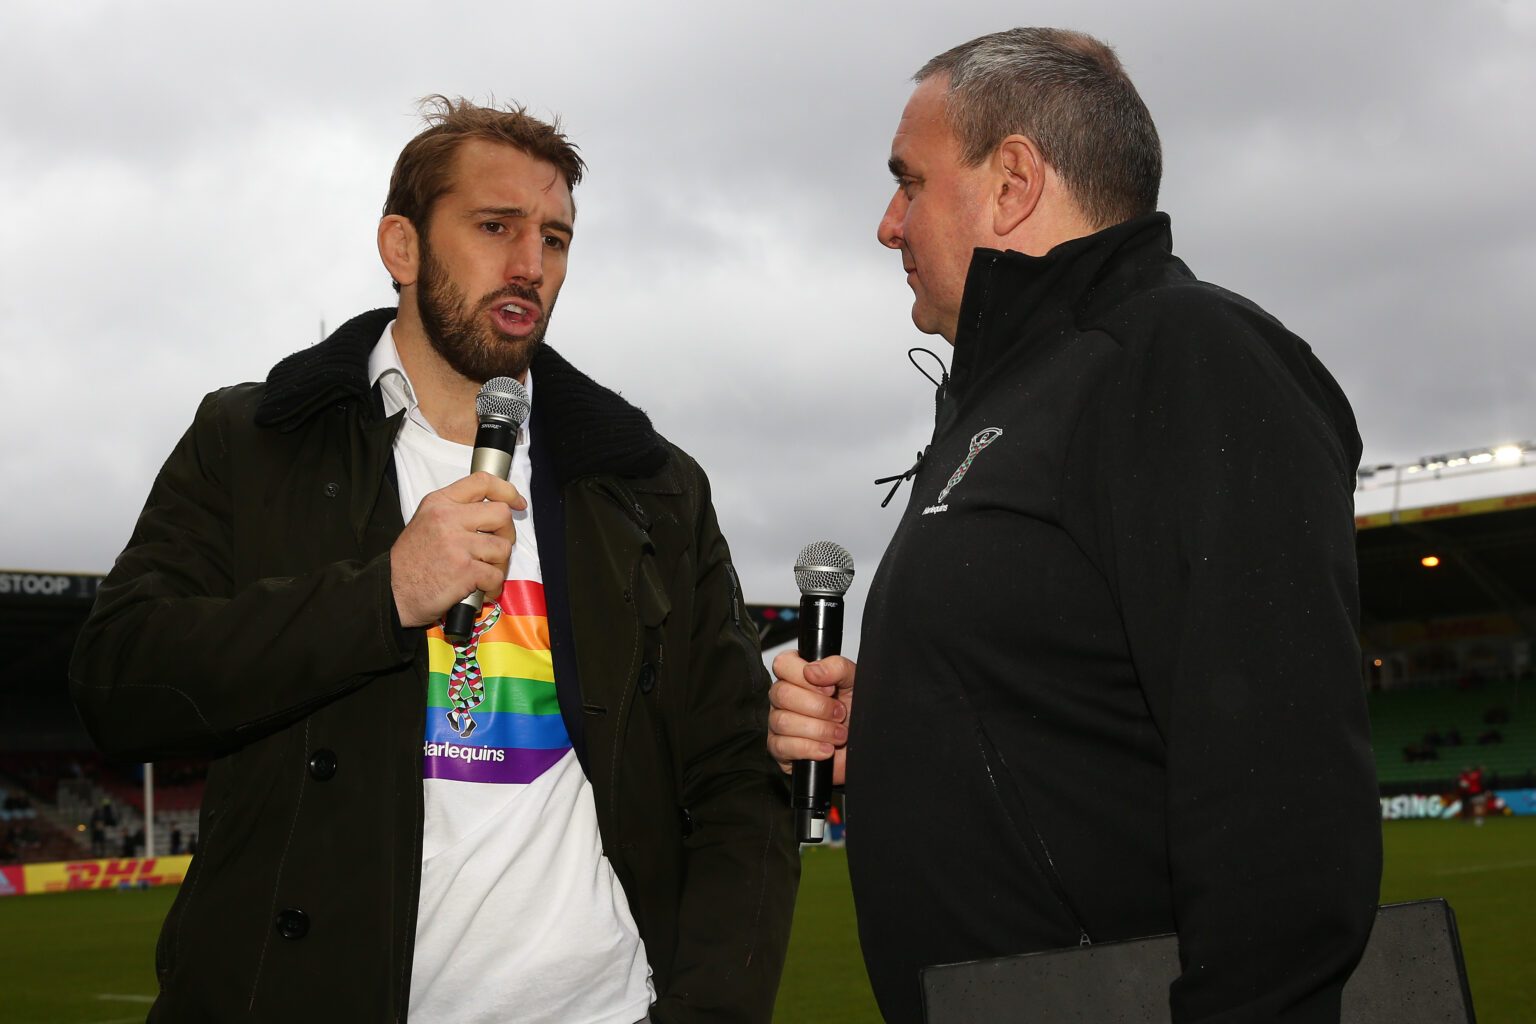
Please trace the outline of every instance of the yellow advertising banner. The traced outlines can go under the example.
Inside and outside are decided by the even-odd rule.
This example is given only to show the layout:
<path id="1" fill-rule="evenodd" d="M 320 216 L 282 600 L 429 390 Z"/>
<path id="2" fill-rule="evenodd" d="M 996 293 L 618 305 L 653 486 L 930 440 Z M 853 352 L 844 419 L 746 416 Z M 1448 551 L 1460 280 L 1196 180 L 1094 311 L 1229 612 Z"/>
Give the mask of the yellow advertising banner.
<path id="1" fill-rule="evenodd" d="M 90 889 L 112 889 L 122 887 L 146 887 L 181 883 L 191 860 L 190 854 L 155 858 L 128 858 L 28 864 L 22 866 L 24 882 L 23 893 L 34 894 Z"/>
<path id="2" fill-rule="evenodd" d="M 1411 523 L 1506 511 L 1536 506 L 1536 493 L 1521 494 L 1451 503 L 1442 505 L 1355 516 L 1356 529 L 1366 529 L 1387 526 L 1399 523 Z"/>

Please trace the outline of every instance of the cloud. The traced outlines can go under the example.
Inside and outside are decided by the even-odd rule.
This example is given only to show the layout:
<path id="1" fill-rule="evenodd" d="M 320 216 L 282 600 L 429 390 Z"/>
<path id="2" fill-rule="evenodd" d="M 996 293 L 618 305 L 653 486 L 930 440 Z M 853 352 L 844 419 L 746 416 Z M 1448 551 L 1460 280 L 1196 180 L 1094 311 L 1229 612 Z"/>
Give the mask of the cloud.
<path id="1" fill-rule="evenodd" d="M 887 3 L 745 5 L 572 3 L 533 10 L 457 0 L 429 9 L 387 0 L 368 4 L 17 1 L 0 9 L 0 187 L 7 228 L 0 236 L 0 343 L 8 377 L 0 468 L 19 494 L 0 518 L 0 567 L 105 571 L 125 539 L 155 471 L 207 390 L 249 378 L 360 310 L 394 301 L 372 243 L 390 166 L 416 128 L 414 99 L 433 92 L 526 101 L 537 114 L 558 111 L 588 160 L 569 278 L 550 341 L 597 378 L 623 391 L 704 464 L 751 598 L 793 599 L 789 567 L 803 543 L 828 538 L 851 548 L 860 567 L 850 621 L 906 495 L 881 511 L 873 477 L 902 471 L 929 434 L 932 389 L 905 361 L 908 346 L 948 347 L 913 330 L 899 262 L 873 238 L 891 187 L 883 164 L 912 71 L 939 49 L 1025 18 L 1093 31 L 1115 43 L 1158 120 L 1167 156 L 1163 205 L 1173 213 L 1176 247 L 1198 273 L 1261 302 L 1314 346 L 1354 400 L 1370 463 L 1533 435 L 1525 351 L 1536 257 L 1536 140 L 1528 130 L 1536 88 L 1536 3 L 1493 0 L 1259 4 L 1190 0 L 1154 5 L 1050 0 L 1029 8 L 971 0 L 899 9 Z"/>

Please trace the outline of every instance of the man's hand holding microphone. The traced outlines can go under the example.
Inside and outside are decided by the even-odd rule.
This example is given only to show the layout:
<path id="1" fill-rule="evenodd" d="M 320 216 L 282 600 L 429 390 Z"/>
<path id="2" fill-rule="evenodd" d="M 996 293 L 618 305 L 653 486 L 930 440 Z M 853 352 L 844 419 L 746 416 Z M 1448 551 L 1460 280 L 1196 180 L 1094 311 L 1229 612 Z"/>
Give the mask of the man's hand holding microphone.
<path id="1" fill-rule="evenodd" d="M 416 512 L 391 548 L 391 584 L 402 627 L 431 626 L 472 591 L 500 594 L 516 537 L 511 511 L 526 509 L 526 502 L 512 483 L 480 470 L 424 497 Z"/>
<path id="2" fill-rule="evenodd" d="M 483 384 L 475 402 L 479 421 L 469 475 L 425 496 L 391 549 L 391 584 L 402 627 L 432 626 L 447 613 L 444 630 L 450 640 L 459 640 L 471 633 L 485 597 L 501 593 L 516 539 L 512 511 L 527 509 L 527 502 L 508 479 L 519 426 L 529 416 L 530 402 L 526 387 L 513 377 L 494 377 Z"/>
<path id="3" fill-rule="evenodd" d="M 851 714 L 856 664 L 838 654 L 816 662 L 807 662 L 795 650 L 778 654 L 773 663 L 775 680 L 769 694 L 770 705 L 768 749 L 785 772 L 790 772 L 794 760 L 831 760 L 833 786 L 845 782 L 846 745 Z"/>
<path id="4" fill-rule="evenodd" d="M 796 561 L 795 578 L 801 593 L 798 652 L 778 655 L 774 663 L 776 681 L 770 690 L 769 751 L 792 776 L 791 805 L 795 815 L 797 840 L 816 844 L 824 838 L 833 786 L 843 784 L 854 664 L 840 656 L 845 595 L 854 574 L 853 559 L 842 546 L 826 541 L 806 545 Z"/>

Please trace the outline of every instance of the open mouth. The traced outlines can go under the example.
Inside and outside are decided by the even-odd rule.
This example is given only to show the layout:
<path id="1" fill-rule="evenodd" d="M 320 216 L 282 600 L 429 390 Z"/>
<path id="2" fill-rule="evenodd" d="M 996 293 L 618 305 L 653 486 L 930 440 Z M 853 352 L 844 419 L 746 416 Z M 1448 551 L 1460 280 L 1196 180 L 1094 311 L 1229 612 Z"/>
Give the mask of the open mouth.
<path id="1" fill-rule="evenodd" d="M 505 333 L 513 335 L 523 335 L 532 331 L 540 316 L 540 312 L 534 305 L 518 300 L 511 300 L 492 308 L 491 316 L 498 329 Z"/>

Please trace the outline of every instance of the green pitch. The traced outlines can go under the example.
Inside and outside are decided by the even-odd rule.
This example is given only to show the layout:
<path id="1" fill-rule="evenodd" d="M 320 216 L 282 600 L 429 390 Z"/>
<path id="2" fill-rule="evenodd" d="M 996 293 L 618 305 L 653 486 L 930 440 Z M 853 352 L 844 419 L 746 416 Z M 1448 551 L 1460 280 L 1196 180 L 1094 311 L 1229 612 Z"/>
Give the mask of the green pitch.
<path id="1" fill-rule="evenodd" d="M 0 899 L 0 1017 L 11 1024 L 127 1024 L 142 1021 L 154 992 L 153 949 L 158 927 L 176 892 L 169 889 L 121 892 L 85 892 Z M 1458 918 L 1479 1020 L 1484 1024 L 1536 1020 L 1536 974 L 1529 970 L 1536 948 L 1536 817 L 1492 820 L 1480 827 L 1458 822 L 1393 822 L 1385 824 L 1386 862 L 1382 893 L 1384 903 L 1442 895 L 1449 900 Z M 803 858 L 804 872 L 788 965 L 775 1016 L 776 1024 L 875 1024 L 879 1021 L 859 955 L 844 855 L 842 850 L 810 849 Z"/>

